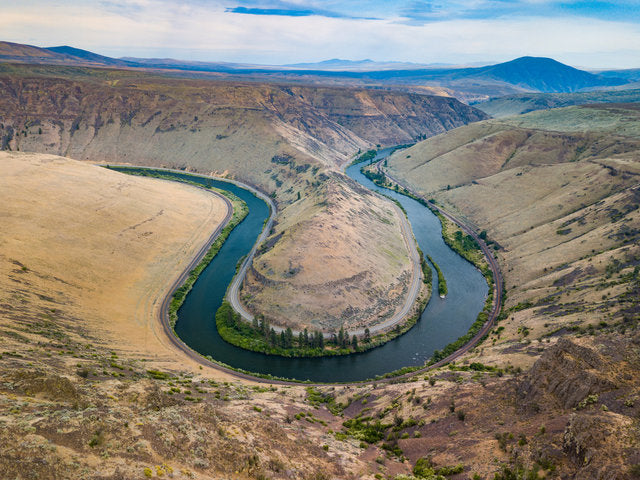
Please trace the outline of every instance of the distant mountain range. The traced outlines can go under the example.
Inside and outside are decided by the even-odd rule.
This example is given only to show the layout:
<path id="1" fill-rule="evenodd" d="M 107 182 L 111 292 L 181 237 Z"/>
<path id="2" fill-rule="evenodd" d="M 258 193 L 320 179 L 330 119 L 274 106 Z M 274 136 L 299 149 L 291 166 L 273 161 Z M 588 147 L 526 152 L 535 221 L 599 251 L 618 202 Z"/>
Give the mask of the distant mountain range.
<path id="1" fill-rule="evenodd" d="M 409 62 L 399 62 L 395 61 L 381 62 L 374 61 L 370 59 L 358 60 L 331 59 L 319 62 L 288 64 L 282 66 L 294 69 L 306 69 L 336 71 L 376 71 L 383 70 L 412 69 L 419 69 L 433 67 L 454 67 L 454 65 L 442 63 L 426 64 L 421 64 Z"/>
<path id="2" fill-rule="evenodd" d="M 129 67 L 136 65 L 129 62 L 104 56 L 88 51 L 68 46 L 64 46 L 45 48 L 7 42 L 0 42 L 0 61 L 12 61 L 26 63 L 64 65 L 83 66 Z"/>
<path id="3" fill-rule="evenodd" d="M 214 62 L 200 62 L 169 59 L 112 58 L 68 46 L 45 48 L 0 41 L 0 61 L 45 64 L 119 68 L 134 68 L 175 71 L 178 75 L 199 76 L 214 73 L 223 74 L 232 79 L 271 81 L 286 81 L 294 83 L 326 83 L 416 90 L 421 87 L 443 87 L 451 90 L 452 94 L 468 101 L 480 101 L 495 97 L 526 92 L 571 92 L 610 88 L 627 84 L 637 79 L 639 70 L 608 71 L 597 74 L 574 68 L 549 58 L 523 57 L 504 63 L 477 67 L 422 65 L 404 62 L 376 62 L 368 59 L 356 61 L 333 59 L 317 63 L 303 63 L 279 66 L 271 66 Z"/>

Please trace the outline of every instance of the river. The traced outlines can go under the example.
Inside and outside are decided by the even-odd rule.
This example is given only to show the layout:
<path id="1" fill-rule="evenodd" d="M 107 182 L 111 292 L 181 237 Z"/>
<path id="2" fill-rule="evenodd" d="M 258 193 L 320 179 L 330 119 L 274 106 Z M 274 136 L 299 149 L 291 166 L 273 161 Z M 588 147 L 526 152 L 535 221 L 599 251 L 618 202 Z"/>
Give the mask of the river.
<path id="1" fill-rule="evenodd" d="M 203 271 L 179 311 L 175 331 L 185 343 L 200 353 L 235 368 L 287 378 L 320 382 L 345 382 L 363 380 L 408 366 L 421 366 L 437 351 L 466 333 L 483 307 L 488 291 L 486 280 L 476 268 L 449 248 L 442 239 L 440 221 L 430 210 L 409 197 L 378 187 L 360 173 L 361 164 L 347 167 L 346 174 L 369 189 L 383 193 L 398 200 L 406 211 L 416 239 L 425 256 L 430 255 L 439 265 L 447 281 L 448 295 L 444 300 L 437 295 L 437 277 L 433 271 L 433 294 L 419 321 L 411 330 L 384 345 L 366 352 L 346 356 L 311 358 L 285 358 L 248 351 L 226 343 L 217 332 L 214 317 L 234 274 L 238 261 L 251 250 L 269 213 L 268 206 L 251 192 L 226 182 L 168 172 L 163 173 L 228 190 L 247 202 L 249 213 L 243 222 L 234 229 L 215 258 Z M 392 149 L 379 151 L 378 159 L 388 155 Z"/>

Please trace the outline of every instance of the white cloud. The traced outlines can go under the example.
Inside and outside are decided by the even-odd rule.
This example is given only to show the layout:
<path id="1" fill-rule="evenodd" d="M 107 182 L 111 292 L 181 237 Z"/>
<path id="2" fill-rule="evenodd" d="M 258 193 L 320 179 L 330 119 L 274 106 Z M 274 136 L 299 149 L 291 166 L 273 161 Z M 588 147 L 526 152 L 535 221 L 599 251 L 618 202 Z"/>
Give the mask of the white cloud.
<path id="1" fill-rule="evenodd" d="M 597 67 L 639 67 L 635 62 L 640 58 L 640 27 L 633 23 L 606 21 L 589 18 L 516 18 L 451 20 L 418 25 L 404 25 L 399 17 L 386 20 L 359 20 L 313 16 L 299 17 L 247 15 L 225 13 L 226 4 L 213 1 L 198 4 L 157 0 L 136 0 L 134 5 L 130 2 L 102 4 L 81 3 L 54 6 L 36 1 L 0 8 L 0 29 L 5 40 L 48 46 L 66 44 L 114 56 L 168 56 L 199 60 L 280 63 L 338 58 L 440 62 L 501 61 L 524 55 L 548 56 L 572 64 Z"/>

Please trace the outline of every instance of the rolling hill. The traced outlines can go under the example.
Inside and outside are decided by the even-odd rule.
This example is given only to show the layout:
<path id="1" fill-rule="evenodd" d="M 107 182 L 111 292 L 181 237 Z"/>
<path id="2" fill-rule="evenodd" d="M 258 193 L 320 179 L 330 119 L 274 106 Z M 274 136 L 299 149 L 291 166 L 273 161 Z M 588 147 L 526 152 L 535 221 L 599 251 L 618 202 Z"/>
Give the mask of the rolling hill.
<path id="1" fill-rule="evenodd" d="M 636 104 L 601 104 L 540 111 L 524 115 L 476 123 L 430 139 L 394 155 L 388 162 L 389 172 L 428 198 L 433 198 L 465 218 L 479 230 L 486 230 L 501 264 L 506 288 L 506 314 L 498 335 L 490 337 L 493 343 L 483 348 L 485 358 L 494 355 L 524 359 L 523 355 L 535 356 L 535 344 L 529 344 L 526 337 L 545 339 L 593 329 L 601 325 L 633 325 L 639 320 L 635 278 L 640 252 L 640 192 L 638 188 L 640 175 L 640 106 Z"/>
<path id="2" fill-rule="evenodd" d="M 630 90 L 609 90 L 589 92 L 521 94 L 502 97 L 473 105 L 496 119 L 497 118 L 528 113 L 534 111 L 578 105 L 602 103 L 634 103 L 640 101 L 640 89 Z"/>
<path id="3" fill-rule="evenodd" d="M 59 46 L 55 47 L 47 47 L 45 50 L 62 55 L 67 59 L 80 59 L 80 61 L 85 61 L 93 65 L 100 65 L 120 67 L 133 66 L 137 66 L 137 64 L 133 62 L 129 62 L 125 60 L 111 58 L 88 51 L 68 46 Z"/>

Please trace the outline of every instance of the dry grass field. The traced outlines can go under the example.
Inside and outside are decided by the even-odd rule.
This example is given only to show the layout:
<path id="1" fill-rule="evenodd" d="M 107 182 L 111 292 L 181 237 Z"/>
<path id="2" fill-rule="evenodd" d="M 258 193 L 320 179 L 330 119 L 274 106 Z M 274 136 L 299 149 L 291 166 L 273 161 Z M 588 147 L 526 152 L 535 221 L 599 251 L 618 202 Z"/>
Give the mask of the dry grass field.
<path id="1" fill-rule="evenodd" d="M 637 293 L 633 282 L 640 262 L 640 215 L 639 164 L 640 140 L 640 110 L 634 105 L 601 105 L 548 110 L 500 120 L 490 120 L 458 129 L 446 135 L 432 138 L 396 155 L 387 163 L 391 172 L 428 197 L 434 198 L 481 230 L 487 230 L 489 239 L 498 242 L 495 253 L 502 267 L 507 296 L 507 316 L 483 348 L 483 358 L 497 361 L 505 355 L 522 366 L 529 366 L 536 358 L 537 344 L 555 336 L 611 324 L 623 324 L 638 318 Z"/>
<path id="2" fill-rule="evenodd" d="M 53 155 L 1 152 L 0 157 L 0 178 L 2 230 L 0 236 L 1 284 L 0 293 L 3 313 L 0 323 L 5 332 L 19 329 L 22 321 L 55 321 L 58 316 L 79 319 L 78 327 L 117 352 L 149 360 L 155 365 L 185 366 L 189 361 L 170 346 L 158 323 L 159 305 L 167 290 L 226 215 L 226 206 L 220 198 L 195 188 L 176 183 L 129 176 Z"/>

